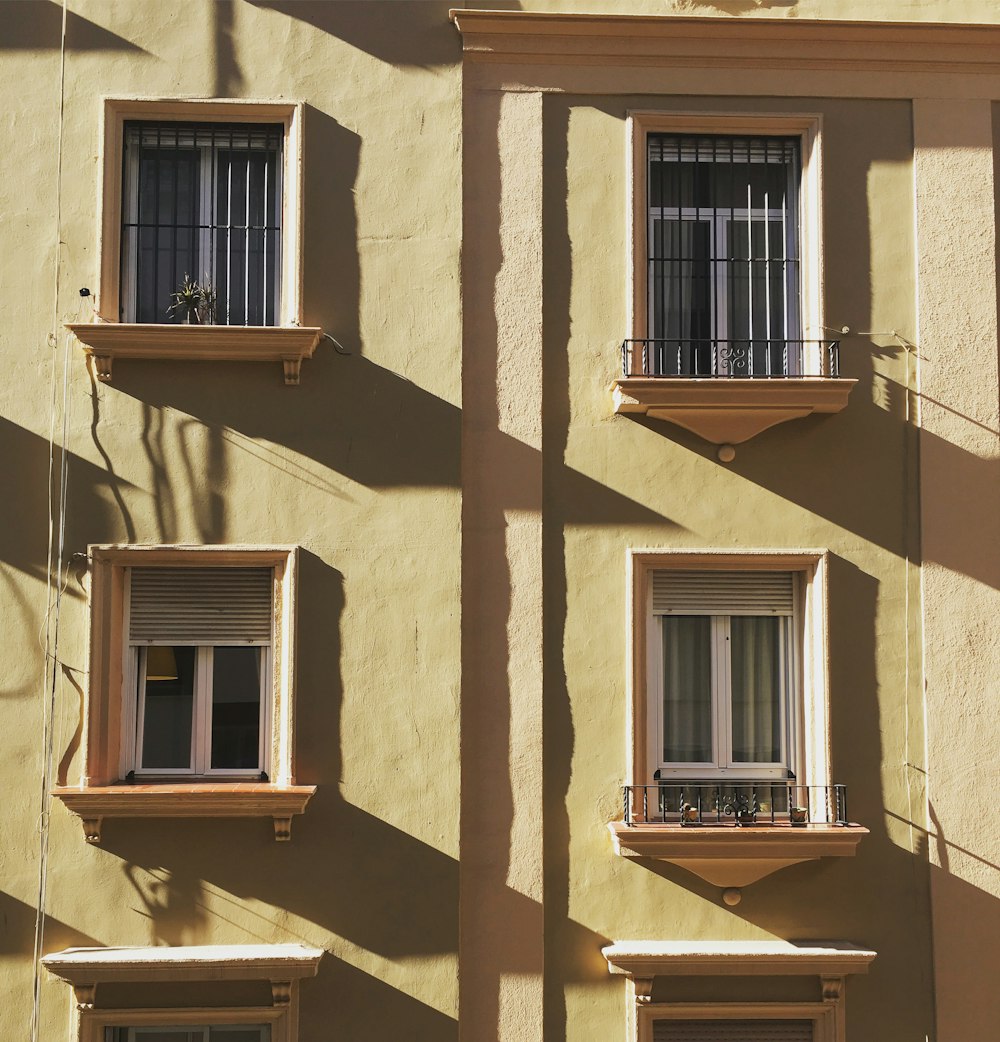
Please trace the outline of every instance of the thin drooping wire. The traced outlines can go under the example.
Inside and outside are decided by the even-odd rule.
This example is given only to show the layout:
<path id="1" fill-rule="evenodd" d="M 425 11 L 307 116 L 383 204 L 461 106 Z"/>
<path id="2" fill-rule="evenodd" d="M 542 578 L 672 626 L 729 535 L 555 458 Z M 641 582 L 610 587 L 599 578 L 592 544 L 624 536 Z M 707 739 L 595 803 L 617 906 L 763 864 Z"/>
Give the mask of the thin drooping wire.
<path id="1" fill-rule="evenodd" d="M 48 861 L 49 821 L 49 797 L 54 756 L 54 724 L 58 668 L 59 621 L 62 595 L 62 575 L 65 540 L 66 498 L 68 478 L 68 369 L 69 349 L 64 337 L 63 356 L 62 423 L 58 498 L 53 499 L 53 481 L 55 465 L 55 436 L 57 413 L 57 371 L 59 339 L 54 331 L 58 326 L 59 310 L 62 224 L 61 215 L 61 185 L 65 96 L 65 77 L 67 0 L 62 1 L 56 171 L 56 239 L 54 252 L 53 301 L 53 329 L 47 341 L 52 350 L 48 475 L 47 487 L 48 514 L 46 568 L 45 641 L 42 698 L 43 722 L 43 761 L 39 823 L 39 866 L 33 956 L 33 984 L 30 1042 L 38 1042 L 41 998 L 41 959 L 43 950 Z M 55 601 L 53 606 L 53 560 L 55 542 Z"/>

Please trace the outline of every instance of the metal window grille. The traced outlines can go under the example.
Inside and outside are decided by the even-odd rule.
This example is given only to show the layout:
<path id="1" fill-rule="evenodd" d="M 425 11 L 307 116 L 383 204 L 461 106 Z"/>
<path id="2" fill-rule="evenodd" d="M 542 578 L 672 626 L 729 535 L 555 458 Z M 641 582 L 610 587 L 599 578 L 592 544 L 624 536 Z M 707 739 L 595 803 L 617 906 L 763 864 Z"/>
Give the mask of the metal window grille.
<path id="1" fill-rule="evenodd" d="M 648 332 L 652 375 L 793 376 L 802 351 L 788 350 L 789 342 L 801 343 L 798 201 L 800 174 L 798 138 L 650 134 L 647 140 L 647 197 Z"/>
<path id="2" fill-rule="evenodd" d="M 187 321 L 231 325 L 272 325 L 278 322 L 280 298 L 283 126 L 215 123 L 128 122 L 124 127 L 120 320 L 155 323 Z M 172 305 L 186 277 L 212 292 L 199 308 Z"/>

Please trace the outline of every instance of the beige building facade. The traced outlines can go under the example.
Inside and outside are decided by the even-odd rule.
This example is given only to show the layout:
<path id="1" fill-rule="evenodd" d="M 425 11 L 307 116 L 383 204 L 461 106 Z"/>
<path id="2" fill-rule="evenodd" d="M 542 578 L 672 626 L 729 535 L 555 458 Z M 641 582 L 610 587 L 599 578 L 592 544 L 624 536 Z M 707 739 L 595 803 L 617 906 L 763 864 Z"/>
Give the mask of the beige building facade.
<path id="1" fill-rule="evenodd" d="M 989 803 L 997 775 L 1000 650 L 1000 360 L 999 350 L 1000 18 L 990 0 L 842 2 L 524 2 L 455 10 L 433 2 L 38 2 L 8 2 L 0 45 L 8 144 L 1 183 L 4 351 L 10 365 L 0 416 L 9 481 L 3 523 L 6 844 L 0 854 L 5 1035 L 72 1042 L 311 1042 L 328 1039 L 585 1042 L 984 1042 L 996 1033 L 1000 841 Z"/>

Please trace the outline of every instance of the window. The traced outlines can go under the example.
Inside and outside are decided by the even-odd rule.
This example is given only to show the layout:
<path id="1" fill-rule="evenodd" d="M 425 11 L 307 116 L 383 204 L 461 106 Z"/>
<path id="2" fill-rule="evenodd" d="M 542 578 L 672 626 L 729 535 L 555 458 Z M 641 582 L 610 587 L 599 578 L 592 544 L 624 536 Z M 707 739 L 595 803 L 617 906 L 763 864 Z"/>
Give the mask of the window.
<path id="1" fill-rule="evenodd" d="M 685 941 L 621 940 L 602 948 L 611 974 L 627 977 L 626 1002 L 629 1037 L 639 1042 L 845 1042 L 846 977 L 866 973 L 877 952 L 843 941 L 815 942 L 771 940 L 689 942 Z M 793 985 L 793 978 L 813 978 L 815 983 L 804 988 Z M 741 991 L 755 996 L 749 1000 L 734 997 Z M 692 978 L 698 978 L 703 987 L 690 989 Z"/>
<path id="2" fill-rule="evenodd" d="M 629 555 L 632 589 L 628 627 L 631 644 L 630 755 L 623 792 L 623 815 L 607 824 L 617 855 L 651 858 L 672 862 L 727 890 L 726 903 L 738 903 L 740 888 L 788 865 L 818 857 L 851 857 L 868 829 L 849 821 L 846 786 L 833 784 L 830 774 L 825 552 L 634 550 Z"/>
<path id="3" fill-rule="evenodd" d="M 230 325 L 275 325 L 280 314 L 283 172 L 282 157 L 284 129 L 281 124 L 155 122 L 127 120 L 124 124 L 121 244 L 120 314 L 123 322 L 188 322 Z"/>
<path id="4" fill-rule="evenodd" d="M 292 816 L 303 812 L 316 787 L 296 784 L 293 733 L 297 549 L 290 547 L 272 548 L 96 546 L 90 548 L 90 665 L 85 707 L 85 756 L 80 784 L 54 788 L 53 794 L 82 819 L 87 842 L 100 843 L 102 819 L 138 817 L 273 817 L 276 839 L 289 839 Z"/>
<path id="5" fill-rule="evenodd" d="M 100 381 L 111 382 L 114 359 L 147 360 L 281 362 L 286 385 L 299 384 L 302 360 L 314 354 L 323 330 L 303 325 L 301 298 L 302 209 L 302 104 L 287 102 L 104 99 L 99 234 L 100 276 L 93 321 L 66 325 L 79 340 Z"/>
<path id="6" fill-rule="evenodd" d="M 673 1020 L 659 1019 L 652 1022 L 652 1042 L 814 1042 L 815 1021 L 798 1019 L 777 1021 L 753 1020 Z"/>
<path id="7" fill-rule="evenodd" d="M 856 380 L 839 378 L 839 341 L 826 339 L 822 313 L 821 122 L 819 115 L 780 115 L 632 112 L 629 116 L 631 213 L 629 325 L 621 350 L 621 373 L 612 390 L 614 412 L 674 423 L 721 447 L 718 458 L 728 464 L 736 455 L 733 447 L 776 425 L 809 416 L 843 411 Z"/>
<path id="8" fill-rule="evenodd" d="M 800 175 L 799 141 L 795 138 L 650 133 L 646 139 L 648 324 L 653 372 L 665 375 L 773 376 L 798 374 L 801 364 L 801 325 L 799 313 L 799 264 L 798 198 Z"/>
<path id="9" fill-rule="evenodd" d="M 124 1027 L 109 1027 L 105 1029 L 104 1042 L 270 1042 L 270 1025 L 225 1025 L 172 1027 L 163 1025 L 158 1026 Z"/>
<path id="10" fill-rule="evenodd" d="M 784 377 L 829 375 L 836 348 L 822 341 L 821 294 L 820 118 L 812 115 L 682 114 L 632 112 L 629 119 L 632 138 L 633 222 L 632 362 L 627 368 L 634 375 L 667 376 Z"/>
<path id="11" fill-rule="evenodd" d="M 652 667 L 649 683 L 656 777 L 717 778 L 727 773 L 747 779 L 795 777 L 799 691 L 796 647 L 800 640 L 795 608 L 798 599 L 793 572 L 696 571 L 675 569 L 656 569 L 649 587 Z"/>
<path id="12" fill-rule="evenodd" d="M 127 636 L 129 669 L 126 683 L 125 714 L 134 718 L 134 741 L 126 767 L 137 777 L 215 776 L 267 778 L 269 747 L 265 741 L 270 689 L 273 612 L 273 570 L 269 568 L 129 568 Z"/>
<path id="13" fill-rule="evenodd" d="M 751 551 L 734 553 L 634 551 L 631 555 L 633 578 L 633 779 L 638 786 L 665 780 L 708 781 L 725 778 L 824 785 L 828 783 L 825 628 L 825 569 L 823 553 L 783 554 Z"/>

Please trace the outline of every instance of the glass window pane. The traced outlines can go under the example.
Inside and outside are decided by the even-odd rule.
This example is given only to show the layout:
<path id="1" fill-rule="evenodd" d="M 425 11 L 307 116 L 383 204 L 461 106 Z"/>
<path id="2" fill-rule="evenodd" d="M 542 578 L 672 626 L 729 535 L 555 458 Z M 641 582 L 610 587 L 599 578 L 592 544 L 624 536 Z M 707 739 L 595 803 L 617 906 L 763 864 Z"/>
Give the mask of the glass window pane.
<path id="1" fill-rule="evenodd" d="M 670 616 L 663 618 L 663 652 L 664 674 L 663 697 L 663 758 L 666 763 L 709 763 L 713 761 L 712 732 L 711 619 L 706 616 Z"/>
<path id="2" fill-rule="evenodd" d="M 260 767 L 259 745 L 261 698 L 261 649 L 257 647 L 215 647 L 214 654 L 212 706 L 211 765 L 212 769 L 256 769 Z"/>
<path id="3" fill-rule="evenodd" d="M 209 1042 L 270 1042 L 270 1025 L 241 1025 L 239 1026 L 212 1026 L 209 1031 Z"/>
<path id="4" fill-rule="evenodd" d="M 783 620 L 776 617 L 734 617 L 730 618 L 732 705 L 732 753 L 734 763 L 776 763 L 781 761 L 781 709 L 782 673 L 780 630 Z"/>
<path id="5" fill-rule="evenodd" d="M 191 753 L 195 676 L 196 649 L 191 647 L 169 646 L 152 646 L 145 650 L 145 694 L 141 765 L 144 769 L 187 769 L 191 767 Z"/>

